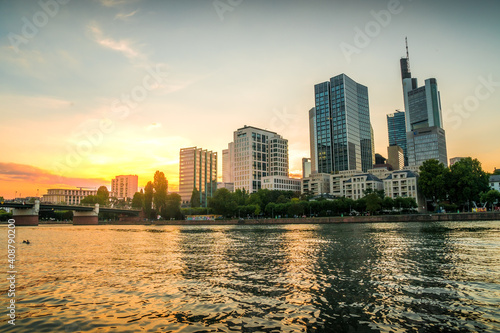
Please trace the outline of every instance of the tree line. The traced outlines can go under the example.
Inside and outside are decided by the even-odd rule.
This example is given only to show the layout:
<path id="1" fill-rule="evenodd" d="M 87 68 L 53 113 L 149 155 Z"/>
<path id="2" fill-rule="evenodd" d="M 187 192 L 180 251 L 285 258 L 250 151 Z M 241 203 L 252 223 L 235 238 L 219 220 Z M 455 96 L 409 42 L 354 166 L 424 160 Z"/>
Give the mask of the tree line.
<path id="1" fill-rule="evenodd" d="M 443 207 L 447 210 L 452 211 L 460 210 L 464 211 L 468 211 L 476 205 L 485 204 L 490 207 L 500 200 L 500 192 L 496 190 L 492 190 L 489 185 L 489 177 L 491 176 L 482 169 L 481 164 L 478 160 L 467 157 L 448 167 L 434 159 L 425 161 L 420 168 L 420 172 L 418 182 L 419 191 L 430 201 L 431 208 L 437 210 Z M 500 174 L 500 170 L 496 170 L 494 174 Z"/>

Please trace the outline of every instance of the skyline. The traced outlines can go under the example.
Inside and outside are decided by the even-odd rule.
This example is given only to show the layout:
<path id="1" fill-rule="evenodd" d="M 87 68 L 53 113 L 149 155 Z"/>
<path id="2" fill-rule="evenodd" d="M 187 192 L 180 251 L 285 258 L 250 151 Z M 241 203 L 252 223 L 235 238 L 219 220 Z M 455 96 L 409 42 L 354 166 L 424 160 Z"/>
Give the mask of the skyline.
<path id="1" fill-rule="evenodd" d="M 347 3 L 301 2 L 238 2 L 212 1 L 189 4 L 176 2 L 109 0 L 87 2 L 46 1 L 19 2 L 0 1 L 0 100 L 3 106 L 0 130 L 5 144 L 0 162 L 0 196 L 13 197 L 16 190 L 24 196 L 42 195 L 46 188 L 109 185 L 116 175 L 138 174 L 140 187 L 153 178 L 155 170 L 163 171 L 174 191 L 178 191 L 179 153 L 180 148 L 196 146 L 215 151 L 221 156 L 235 130 L 246 125 L 275 131 L 289 141 L 290 175 L 301 175 L 301 158 L 309 156 L 308 112 L 314 105 L 314 85 L 342 73 L 368 88 L 371 121 L 375 134 L 375 151 L 387 157 L 388 140 L 386 115 L 404 109 L 399 60 L 406 55 L 404 37 L 408 37 L 411 72 L 421 86 L 426 78 L 436 78 L 440 91 L 449 158 L 463 156 L 478 158 L 489 173 L 499 166 L 498 127 L 500 116 L 494 111 L 500 104 L 500 67 L 492 65 L 500 49 L 495 37 L 500 25 L 495 16 L 500 6 L 499 2 L 485 1 L 479 4 L 421 1 L 387 1 Z M 78 146 L 82 152 L 79 159 L 73 155 Z M 218 164 L 218 174 L 222 177 L 222 163 Z"/>

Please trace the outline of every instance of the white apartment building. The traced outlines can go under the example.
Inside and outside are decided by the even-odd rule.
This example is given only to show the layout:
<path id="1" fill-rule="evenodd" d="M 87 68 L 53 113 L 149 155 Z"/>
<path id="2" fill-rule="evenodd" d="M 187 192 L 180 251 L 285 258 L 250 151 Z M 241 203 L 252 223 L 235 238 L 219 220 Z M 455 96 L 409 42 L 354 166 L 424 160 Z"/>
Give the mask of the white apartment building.
<path id="1" fill-rule="evenodd" d="M 292 191 L 297 192 L 301 191 L 301 185 L 302 179 L 295 179 L 284 176 L 267 176 L 262 178 L 262 182 L 261 187 L 263 189 L 275 190 L 288 191 Z"/>
<path id="2" fill-rule="evenodd" d="M 500 175 L 491 175 L 489 178 L 490 185 L 491 189 L 493 189 L 499 191 L 500 191 Z"/>
<path id="3" fill-rule="evenodd" d="M 384 189 L 384 184 L 382 180 L 375 176 L 371 174 L 366 173 L 364 174 L 359 174 L 352 176 L 348 178 L 341 179 L 341 187 L 343 192 L 343 196 L 350 199 L 357 200 L 365 196 L 365 190 L 372 189 L 373 191 L 382 190 Z"/>
<path id="4" fill-rule="evenodd" d="M 245 126 L 235 131 L 233 136 L 234 150 L 234 189 L 244 189 L 250 193 L 258 191 L 262 186 L 262 178 L 269 176 L 283 176 L 288 177 L 288 141 L 276 133 L 250 126 Z"/>
<path id="5" fill-rule="evenodd" d="M 301 193 L 316 195 L 326 194 L 330 194 L 331 191 L 330 186 L 330 181 L 331 175 L 326 173 L 314 173 L 307 177 L 303 178 L 301 186 Z"/>

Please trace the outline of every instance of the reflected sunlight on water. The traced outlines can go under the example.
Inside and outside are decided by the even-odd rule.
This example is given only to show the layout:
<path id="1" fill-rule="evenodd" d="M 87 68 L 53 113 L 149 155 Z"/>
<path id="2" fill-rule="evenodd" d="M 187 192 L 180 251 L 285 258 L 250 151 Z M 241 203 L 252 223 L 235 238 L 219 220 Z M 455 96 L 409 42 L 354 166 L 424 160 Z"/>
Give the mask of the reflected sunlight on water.
<path id="1" fill-rule="evenodd" d="M 500 332 L 500 222 L 448 222 L 444 223 L 390 223 L 319 225 L 205 226 L 45 226 L 17 228 L 17 318 L 15 332 L 281 332 L 406 331 L 412 329 L 419 331 Z M 3 331 L 13 330 L 3 310 L 0 324 Z M 6 228 L 1 226 L 2 244 L 6 244 Z M 4 254 L 1 261 L 3 270 L 7 272 L 7 259 Z M 3 296 L 8 288 L 3 278 L 0 284 Z M 31 245 L 19 244 L 24 239 L 30 239 Z"/>

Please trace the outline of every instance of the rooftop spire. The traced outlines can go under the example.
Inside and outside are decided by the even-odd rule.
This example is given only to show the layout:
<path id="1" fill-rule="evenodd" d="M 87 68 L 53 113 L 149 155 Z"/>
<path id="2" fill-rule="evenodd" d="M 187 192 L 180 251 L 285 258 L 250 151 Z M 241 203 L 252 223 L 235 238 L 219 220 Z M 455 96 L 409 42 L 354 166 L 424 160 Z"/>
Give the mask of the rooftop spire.
<path id="1" fill-rule="evenodd" d="M 407 65 L 407 69 L 409 73 L 410 71 L 410 66 L 409 57 L 409 53 L 408 46 L 407 37 L 405 37 L 406 51 Z"/>

